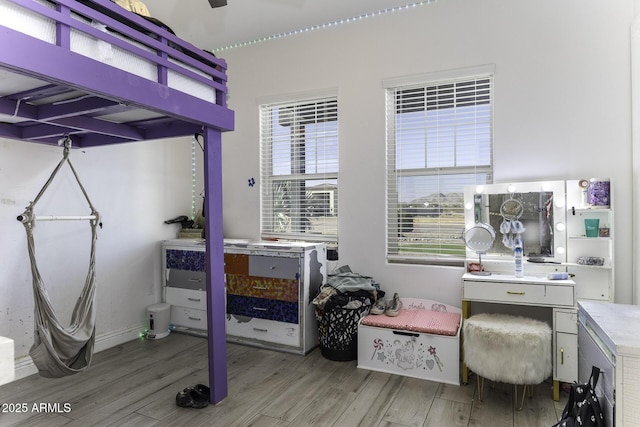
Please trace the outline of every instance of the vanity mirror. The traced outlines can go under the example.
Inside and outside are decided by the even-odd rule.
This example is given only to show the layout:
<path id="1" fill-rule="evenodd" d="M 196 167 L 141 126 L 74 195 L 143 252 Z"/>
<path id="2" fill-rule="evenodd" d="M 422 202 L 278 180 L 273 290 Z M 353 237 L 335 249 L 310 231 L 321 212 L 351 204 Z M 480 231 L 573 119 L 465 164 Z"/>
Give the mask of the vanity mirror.
<path id="1" fill-rule="evenodd" d="M 470 274 L 479 275 L 489 275 L 492 274 L 483 270 L 482 255 L 487 253 L 487 252 L 493 245 L 495 238 L 495 229 L 490 225 L 482 223 L 478 223 L 465 230 L 464 235 L 464 240 L 467 248 L 475 252 L 478 256 L 479 271 L 474 271 Z"/>
<path id="2" fill-rule="evenodd" d="M 565 262 L 566 226 L 565 191 L 564 181 L 551 181 L 547 182 L 537 182 L 494 184 L 479 186 L 467 186 L 464 193 L 466 230 L 470 230 L 480 224 L 487 224 L 496 230 L 495 243 L 483 254 L 486 260 L 513 260 L 513 250 L 515 246 L 522 245 L 525 257 L 542 262 Z M 467 258 L 474 257 L 474 251 L 467 246 Z"/>

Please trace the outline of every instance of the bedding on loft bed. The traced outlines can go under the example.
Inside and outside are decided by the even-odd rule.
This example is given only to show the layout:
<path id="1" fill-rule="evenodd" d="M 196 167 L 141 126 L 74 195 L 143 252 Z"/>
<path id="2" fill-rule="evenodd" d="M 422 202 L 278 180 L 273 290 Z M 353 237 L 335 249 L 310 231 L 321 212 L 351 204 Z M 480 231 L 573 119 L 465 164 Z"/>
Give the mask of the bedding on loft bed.
<path id="1" fill-rule="evenodd" d="M 234 128 L 234 112 L 227 107 L 226 62 L 180 39 L 151 19 L 139 16 L 107 0 L 0 0 L 0 38 L 4 46 L 0 50 L 0 138 L 47 144 L 56 144 L 70 138 L 75 148 L 202 134 L 204 138 L 204 166 L 206 225 L 206 278 L 208 322 L 209 377 L 212 404 L 221 401 L 227 394 L 224 276 L 222 218 L 222 173 L 221 134 Z"/>
<path id="2" fill-rule="evenodd" d="M 202 125 L 231 131 L 234 114 L 226 108 L 226 63 L 211 53 L 198 49 L 175 36 L 169 27 L 156 19 L 134 14 L 107 0 L 0 0 L 0 38 L 5 46 L 0 52 L 0 136 L 53 144 L 64 135 L 76 135 L 74 146 L 88 146 L 193 134 Z M 22 46 L 10 50 L 6 46 Z"/>

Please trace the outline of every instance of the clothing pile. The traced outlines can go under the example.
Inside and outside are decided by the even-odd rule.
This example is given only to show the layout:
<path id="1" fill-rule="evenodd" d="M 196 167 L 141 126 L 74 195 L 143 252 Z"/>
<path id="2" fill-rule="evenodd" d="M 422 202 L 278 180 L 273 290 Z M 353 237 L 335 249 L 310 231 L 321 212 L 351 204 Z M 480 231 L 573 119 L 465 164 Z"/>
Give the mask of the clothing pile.
<path id="1" fill-rule="evenodd" d="M 378 284 L 371 277 L 352 272 L 349 266 L 343 266 L 336 269 L 333 273 L 328 275 L 327 284 L 322 286 L 318 294 L 312 302 L 316 307 L 316 316 L 318 323 L 319 346 L 323 356 L 331 360 L 347 361 L 357 359 L 357 330 L 360 319 L 368 314 L 375 301 L 385 295 Z"/>
<path id="2" fill-rule="evenodd" d="M 384 291 L 380 291 L 380 285 L 371 277 L 352 272 L 349 266 L 345 265 L 336 269 L 334 272 L 328 275 L 327 284 L 322 286 L 319 293 L 312 302 L 318 310 L 330 311 L 337 307 L 348 309 L 358 309 L 364 306 L 369 307 L 380 297 L 384 296 Z"/>

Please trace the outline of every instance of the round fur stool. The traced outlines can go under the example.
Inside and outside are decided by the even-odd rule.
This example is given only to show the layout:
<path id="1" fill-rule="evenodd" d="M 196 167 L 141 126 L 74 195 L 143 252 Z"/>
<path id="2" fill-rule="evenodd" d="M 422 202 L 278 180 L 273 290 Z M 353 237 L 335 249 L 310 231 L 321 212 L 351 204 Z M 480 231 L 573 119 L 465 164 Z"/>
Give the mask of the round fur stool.
<path id="1" fill-rule="evenodd" d="M 540 321 L 519 316 L 483 313 L 472 316 L 464 321 L 463 328 L 463 344 L 464 362 L 478 377 L 477 383 L 479 400 L 483 399 L 483 390 L 484 378 L 494 381 L 514 384 L 514 401 L 518 410 L 522 409 L 524 402 L 524 395 L 528 387 L 531 394 L 531 386 L 542 382 L 552 374 L 552 331 L 548 324 Z M 522 403 L 518 406 L 517 385 L 523 385 Z"/>

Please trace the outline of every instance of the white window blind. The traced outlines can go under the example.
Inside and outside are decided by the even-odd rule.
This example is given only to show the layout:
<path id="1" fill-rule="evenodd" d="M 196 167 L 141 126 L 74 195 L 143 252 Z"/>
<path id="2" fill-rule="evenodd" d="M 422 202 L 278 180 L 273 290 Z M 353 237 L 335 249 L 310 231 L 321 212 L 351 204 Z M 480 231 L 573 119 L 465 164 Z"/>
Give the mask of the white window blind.
<path id="1" fill-rule="evenodd" d="M 389 260 L 431 262 L 442 264 L 456 264 L 465 258 L 465 246 L 461 238 L 464 227 L 463 187 L 467 185 L 492 182 L 492 127 L 493 117 L 492 73 L 407 84 L 392 83 L 386 85 L 387 105 L 387 256 Z"/>
<path id="2" fill-rule="evenodd" d="M 277 238 L 332 242 L 337 242 L 338 192 L 338 115 L 337 96 L 324 96 L 292 102 L 269 103 L 260 105 L 261 173 L 261 233 L 263 238 Z"/>

